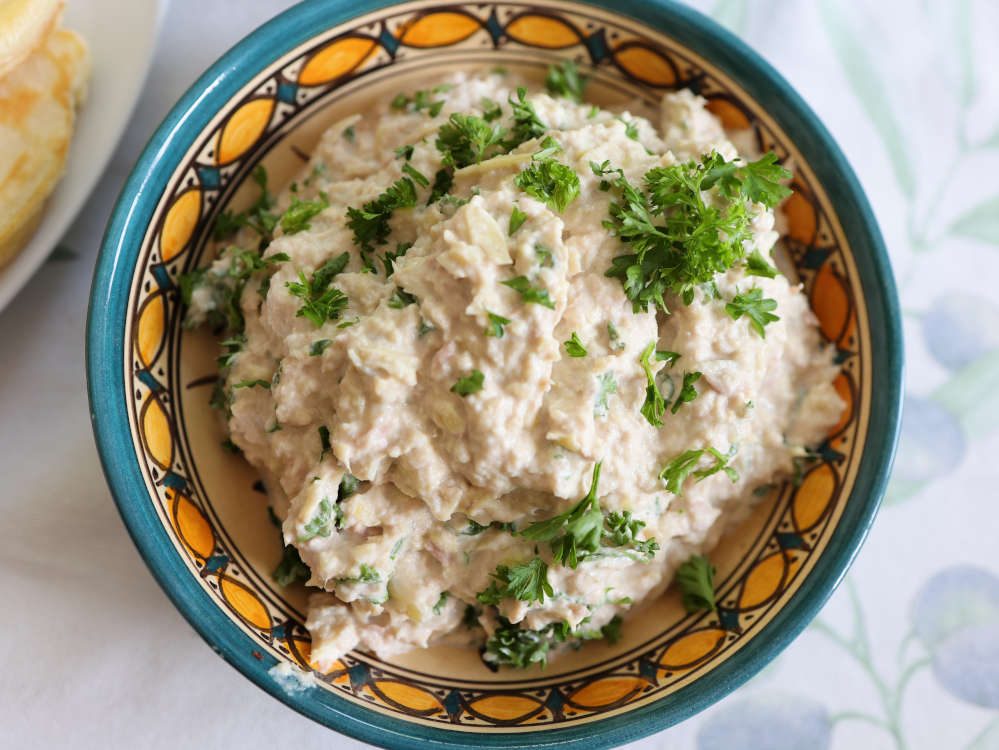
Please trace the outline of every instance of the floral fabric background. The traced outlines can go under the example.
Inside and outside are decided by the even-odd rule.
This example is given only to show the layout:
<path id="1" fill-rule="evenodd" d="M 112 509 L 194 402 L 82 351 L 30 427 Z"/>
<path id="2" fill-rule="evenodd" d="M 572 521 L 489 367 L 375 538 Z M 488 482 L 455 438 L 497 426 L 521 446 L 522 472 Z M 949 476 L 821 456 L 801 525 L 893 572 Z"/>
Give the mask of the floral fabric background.
<path id="1" fill-rule="evenodd" d="M 889 497 L 866 545 L 847 578 L 817 621 L 776 661 L 734 695 L 679 727 L 630 745 L 636 750 L 999 750 L 999 453 L 999 74 L 999 3 L 990 0 L 695 0 L 693 4 L 740 35 L 781 71 L 819 114 L 851 160 L 875 207 L 892 257 L 904 310 L 907 363 L 904 430 Z M 153 584 L 118 519 L 104 483 L 91 439 L 82 368 L 84 315 L 91 272 L 103 227 L 123 180 L 151 131 L 190 82 L 225 49 L 285 5 L 281 0 L 171 1 L 149 81 L 125 138 L 91 200 L 49 262 L 0 318 L 0 476 L 4 477 L 0 586 L 7 603 L 0 657 L 0 710 L 6 745 L 50 747 L 232 747 L 361 748 L 360 744 L 316 726 L 265 695 L 215 657 Z"/>

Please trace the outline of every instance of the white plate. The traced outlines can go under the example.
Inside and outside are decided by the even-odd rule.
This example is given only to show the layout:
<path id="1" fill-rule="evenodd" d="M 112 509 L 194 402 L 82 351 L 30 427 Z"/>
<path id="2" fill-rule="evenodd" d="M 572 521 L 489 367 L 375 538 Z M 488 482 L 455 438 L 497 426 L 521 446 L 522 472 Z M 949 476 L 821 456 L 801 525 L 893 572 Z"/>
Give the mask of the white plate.
<path id="1" fill-rule="evenodd" d="M 154 52 L 157 31 L 167 0 L 68 0 L 64 24 L 84 36 L 90 48 L 93 67 L 88 97 L 79 115 L 64 176 L 49 200 L 41 224 L 27 245 L 12 262 L 0 270 L 0 311 L 8 304 L 52 251 L 84 203 L 103 171 L 122 133 L 140 93 Z"/>

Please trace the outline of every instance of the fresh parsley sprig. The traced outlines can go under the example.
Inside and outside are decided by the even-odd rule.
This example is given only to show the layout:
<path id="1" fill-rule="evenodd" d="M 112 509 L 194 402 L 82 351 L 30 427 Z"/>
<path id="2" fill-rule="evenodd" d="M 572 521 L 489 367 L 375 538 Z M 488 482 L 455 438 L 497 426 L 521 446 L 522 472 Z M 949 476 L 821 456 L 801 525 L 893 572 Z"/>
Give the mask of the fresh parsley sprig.
<path id="1" fill-rule="evenodd" d="M 682 494 L 682 488 L 687 479 L 692 475 L 700 481 L 723 470 L 733 483 L 737 482 L 739 477 L 738 472 L 728 464 L 735 453 L 735 445 L 725 455 L 712 446 L 701 449 L 693 449 L 685 451 L 673 459 L 661 470 L 659 477 L 665 484 L 668 491 L 676 495 Z M 716 460 L 712 465 L 704 468 L 698 468 L 704 455 L 708 454 Z"/>
<path id="2" fill-rule="evenodd" d="M 401 177 L 375 199 L 364 204 L 361 208 L 349 207 L 347 211 L 347 224 L 353 234 L 354 243 L 360 248 L 362 255 L 373 252 L 376 246 L 385 244 L 391 232 L 389 221 L 396 210 L 414 207 L 417 201 L 417 191 L 413 180 L 408 177 Z"/>
<path id="3" fill-rule="evenodd" d="M 505 599 L 510 598 L 522 601 L 544 603 L 546 596 L 551 597 L 555 593 L 547 578 L 548 564 L 538 556 L 528 561 L 511 566 L 499 565 L 492 575 L 493 579 L 488 587 L 477 594 L 477 599 L 481 604 L 496 605 Z"/>
<path id="4" fill-rule="evenodd" d="M 551 158 L 535 159 L 514 178 L 515 185 L 529 195 L 548 205 L 554 211 L 561 212 L 580 195 L 580 182 L 577 173 L 570 167 Z"/>
<path id="5" fill-rule="evenodd" d="M 681 592 L 683 604 L 688 613 L 700 610 L 716 611 L 716 598 L 713 579 L 716 571 L 707 558 L 700 555 L 694 555 L 678 567 L 675 579 Z"/>
<path id="6" fill-rule="evenodd" d="M 748 291 L 737 294 L 725 307 L 726 311 L 733 320 L 738 320 L 744 315 L 748 318 L 751 326 L 761 338 L 766 338 L 765 326 L 781 319 L 772 312 L 777 308 L 777 302 L 770 298 L 763 298 L 761 288 L 754 287 Z"/>
<path id="7" fill-rule="evenodd" d="M 350 303 L 347 297 L 341 290 L 331 286 L 333 279 L 346 268 L 350 258 L 349 253 L 344 253 L 328 261 L 315 271 L 309 279 L 299 270 L 299 281 L 286 283 L 289 294 L 302 300 L 302 305 L 296 313 L 296 317 L 305 317 L 317 327 L 321 327 L 327 320 L 337 320 Z"/>

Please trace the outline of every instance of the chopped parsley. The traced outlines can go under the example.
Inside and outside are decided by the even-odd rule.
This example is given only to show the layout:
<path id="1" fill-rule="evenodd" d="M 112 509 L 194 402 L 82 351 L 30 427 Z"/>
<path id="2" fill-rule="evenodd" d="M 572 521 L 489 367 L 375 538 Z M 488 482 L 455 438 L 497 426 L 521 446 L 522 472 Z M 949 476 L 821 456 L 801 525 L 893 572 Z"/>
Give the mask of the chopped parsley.
<path id="1" fill-rule="evenodd" d="M 672 460 L 661 470 L 659 477 L 665 484 L 668 491 L 676 495 L 682 494 L 682 487 L 687 478 L 692 475 L 699 481 L 723 470 L 733 483 L 738 481 L 739 474 L 727 464 L 735 452 L 734 446 L 727 454 L 723 454 L 712 446 L 704 449 L 692 449 L 684 452 Z M 697 468 L 706 453 L 715 458 L 715 464 L 702 469 Z"/>
<path id="2" fill-rule="evenodd" d="M 309 567 L 303 562 L 297 549 L 291 545 L 286 545 L 283 550 L 282 557 L 279 563 L 272 573 L 272 577 L 278 585 L 284 587 L 299 581 L 307 581 L 311 575 Z"/>
<path id="3" fill-rule="evenodd" d="M 579 177 L 573 169 L 551 158 L 544 158 L 530 162 L 529 166 L 518 174 L 514 181 L 517 187 L 529 195 L 545 203 L 553 210 L 561 212 L 580 194 L 580 186 Z"/>
<path id="4" fill-rule="evenodd" d="M 526 276 L 519 276 L 500 283 L 518 292 L 523 302 L 527 304 L 538 304 L 551 309 L 555 308 L 554 302 L 550 298 L 548 291 L 544 288 L 533 286 Z"/>
<path id="5" fill-rule="evenodd" d="M 502 108 L 500 104 L 488 98 L 483 98 L 480 103 L 483 113 L 483 117 L 487 122 L 491 122 L 502 117 Z"/>
<path id="6" fill-rule="evenodd" d="M 329 538 L 334 529 L 339 527 L 342 520 L 342 509 L 327 497 L 323 497 L 320 502 L 316 514 L 303 526 L 303 533 L 299 535 L 299 542 L 306 542 L 318 537 Z"/>
<path id="7" fill-rule="evenodd" d="M 712 281 L 715 275 L 726 271 L 745 256 L 744 241 L 751 237 L 748 202 L 758 202 L 772 208 L 790 193 L 779 181 L 790 176 L 771 152 L 755 162 L 744 164 L 728 162 L 716 151 L 700 160 L 649 170 L 644 177 L 644 190 L 634 186 L 621 174 L 610 183 L 619 195 L 610 204 L 606 227 L 634 251 L 615 257 L 606 275 L 619 279 L 636 312 L 648 310 L 649 303 L 668 311 L 664 296 L 668 291 L 677 294 L 685 304 L 690 304 L 699 285 Z M 714 188 L 725 199 L 721 208 L 704 198 L 703 193 Z"/>
<path id="8" fill-rule="evenodd" d="M 639 141 L 639 133 L 637 125 L 634 121 L 625 120 L 623 117 L 616 117 L 625 127 L 625 133 L 628 138 L 635 141 Z"/>
<path id="9" fill-rule="evenodd" d="M 292 203 L 280 219 L 280 225 L 285 234 L 294 234 L 311 228 L 311 219 L 330 206 L 327 194 L 320 191 L 318 200 L 310 201 L 303 201 L 296 197 L 292 197 Z"/>
<path id="10" fill-rule="evenodd" d="M 734 320 L 738 320 L 744 315 L 748 318 L 751 326 L 761 337 L 765 338 L 765 326 L 781 319 L 772 312 L 777 308 L 777 302 L 770 298 L 763 298 L 761 288 L 754 287 L 747 292 L 737 294 L 725 307 L 726 311 Z"/>
<path id="11" fill-rule="evenodd" d="M 476 393 L 482 390 L 484 383 L 484 373 L 474 368 L 468 375 L 459 378 L 450 389 L 453 392 L 462 397 Z"/>
<path id="12" fill-rule="evenodd" d="M 388 300 L 388 307 L 395 309 L 401 309 L 409 305 L 417 302 L 417 298 L 413 295 L 398 287 L 397 287 Z"/>
<path id="13" fill-rule="evenodd" d="M 310 356 L 321 356 L 332 343 L 332 339 L 322 339 L 313 342 L 309 352 Z"/>
<path id="14" fill-rule="evenodd" d="M 349 142 L 353 143 L 355 140 L 356 134 L 354 126 L 351 125 L 344 129 L 341 134 L 343 138 Z"/>
<path id="15" fill-rule="evenodd" d="M 538 259 L 539 263 L 542 267 L 554 267 L 554 259 L 552 250 L 542 243 L 535 244 L 535 254 Z"/>
<path id="16" fill-rule="evenodd" d="M 552 157 L 563 150 L 561 146 L 555 139 L 550 136 L 545 136 L 539 145 L 539 150 L 532 155 L 532 160 L 540 160 Z"/>
<path id="17" fill-rule="evenodd" d="M 272 385 L 270 381 L 262 379 L 249 379 L 240 381 L 232 385 L 232 390 L 247 388 L 259 387 L 270 390 Z"/>
<path id="18" fill-rule="evenodd" d="M 322 462 L 331 450 L 330 432 L 328 426 L 323 425 L 318 428 L 318 433 L 320 438 L 321 448 L 320 458 L 319 461 Z"/>
<path id="19" fill-rule="evenodd" d="M 594 406 L 594 416 L 599 418 L 606 417 L 609 412 L 609 407 L 608 400 L 610 395 L 617 392 L 617 383 L 612 371 L 606 371 L 597 377 L 597 393 Z"/>
<path id="20" fill-rule="evenodd" d="M 567 353 L 570 357 L 579 358 L 587 356 L 587 351 L 584 345 L 583 345 L 576 332 L 573 332 L 569 340 L 565 341 L 564 344 Z"/>
<path id="21" fill-rule="evenodd" d="M 538 556 L 528 561 L 511 566 L 499 565 L 492 575 L 493 579 L 487 588 L 477 594 L 477 599 L 481 604 L 496 605 L 508 597 L 522 601 L 543 603 L 546 596 L 550 597 L 554 595 L 553 589 L 547 579 L 548 564 Z"/>
<path id="22" fill-rule="evenodd" d="M 449 192 L 453 184 L 453 171 L 446 168 L 441 168 L 435 175 L 430 195 L 427 201 L 427 206 L 445 197 Z"/>
<path id="23" fill-rule="evenodd" d="M 510 132 L 510 137 L 503 143 L 508 151 L 525 142 L 543 136 L 549 127 L 539 118 L 531 103 L 526 98 L 526 88 L 518 87 L 515 98 L 512 94 L 508 100 L 512 110 L 514 124 Z"/>
<path id="24" fill-rule="evenodd" d="M 690 402 L 697 398 L 698 393 L 694 385 L 701 377 L 702 373 L 698 371 L 684 373 L 681 389 L 670 410 L 672 414 L 676 414 L 682 405 Z"/>
<path id="25" fill-rule="evenodd" d="M 417 197 L 415 183 L 408 177 L 401 177 L 375 199 L 364 204 L 360 209 L 352 207 L 347 209 L 347 224 L 353 234 L 354 243 L 361 249 L 362 254 L 372 252 L 376 246 L 385 244 L 391 232 L 389 222 L 394 211 L 400 209 L 416 206 Z"/>
<path id="26" fill-rule="evenodd" d="M 489 324 L 485 330 L 485 335 L 490 337 L 501 338 L 505 335 L 504 326 L 510 324 L 511 320 L 491 312 L 487 311 Z"/>
<path id="27" fill-rule="evenodd" d="M 700 610 L 716 611 L 716 600 L 713 579 L 716 571 L 707 558 L 700 555 L 694 555 L 677 568 L 675 579 L 682 595 L 683 604 L 688 613 Z"/>
<path id="28" fill-rule="evenodd" d="M 235 213 L 224 211 L 218 215 L 213 226 L 212 238 L 217 241 L 231 236 L 244 227 L 250 228 L 261 237 L 262 245 L 261 250 L 270 242 L 279 217 L 270 211 L 274 204 L 274 197 L 268 189 L 268 176 L 265 168 L 260 164 L 251 172 L 251 179 L 256 183 L 260 190 L 258 197 L 248 210 L 240 213 Z"/>
<path id="29" fill-rule="evenodd" d="M 437 615 L 441 615 L 446 604 L 449 597 L 449 592 L 445 591 L 440 594 L 440 595 L 438 600 L 432 609 L 434 614 Z"/>
<path id="30" fill-rule="evenodd" d="M 413 144 L 409 144 L 396 148 L 394 151 L 396 157 L 409 161 L 412 157 L 414 153 L 415 147 Z"/>
<path id="31" fill-rule="evenodd" d="M 609 348 L 613 351 L 623 351 L 626 347 L 626 343 L 621 340 L 620 334 L 613 322 L 608 321 L 607 328 L 609 344 Z"/>
<path id="32" fill-rule="evenodd" d="M 644 349 L 638 361 L 643 369 L 647 379 L 646 398 L 640 410 L 641 413 L 652 426 L 660 428 L 663 424 L 662 419 L 666 409 L 667 403 L 656 382 L 650 359 L 655 348 L 655 340 Z"/>
<path id="33" fill-rule="evenodd" d="M 493 124 L 478 116 L 467 114 L 454 113 L 439 130 L 435 145 L 442 156 L 442 161 L 445 166 L 457 169 L 479 163 L 505 151 L 504 140 L 505 130 L 497 124 Z"/>
<path id="34" fill-rule="evenodd" d="M 383 258 L 383 264 L 385 268 L 386 278 L 390 277 L 394 272 L 394 264 L 397 259 L 404 256 L 413 245 L 411 242 L 398 243 L 394 252 L 385 251 Z"/>
<path id="35" fill-rule="evenodd" d="M 440 114 L 445 104 L 444 100 L 436 100 L 432 99 L 433 94 L 442 93 L 448 90 L 450 86 L 446 84 L 442 84 L 430 90 L 418 90 L 410 97 L 402 92 L 398 94 L 391 100 L 391 108 L 399 110 L 407 110 L 413 112 L 426 111 L 430 117 L 435 117 Z"/>
<path id="36" fill-rule="evenodd" d="M 430 187 L 430 180 L 422 173 L 410 164 L 408 162 L 403 165 L 402 170 L 403 173 L 408 176 L 417 184 L 423 187 Z"/>
<path id="37" fill-rule="evenodd" d="M 775 278 L 779 271 L 765 259 L 758 250 L 754 250 L 746 260 L 746 264 L 747 274 L 769 278 Z"/>
<path id="38" fill-rule="evenodd" d="M 299 271 L 299 282 L 285 282 L 290 294 L 302 300 L 303 304 L 296 313 L 296 317 L 305 317 L 317 327 L 321 327 L 327 320 L 337 320 L 349 304 L 349 300 L 341 290 L 331 286 L 333 279 L 346 268 L 350 258 L 349 252 L 335 257 L 313 272 L 311 278 L 306 278 L 303 272 Z"/>
<path id="39" fill-rule="evenodd" d="M 527 214 L 522 211 L 518 206 L 514 205 L 511 214 L 508 227 L 508 235 L 511 236 L 524 224 L 527 219 Z"/>
<path id="40" fill-rule="evenodd" d="M 555 65 L 549 66 L 545 81 L 545 86 L 548 92 L 554 96 L 567 98 L 577 103 L 581 103 L 583 99 L 583 94 L 587 79 L 579 73 L 578 67 L 573 60 L 565 60 Z"/>
<path id="41" fill-rule="evenodd" d="M 605 513 L 601 508 L 597 493 L 601 467 L 599 461 L 594 467 L 590 488 L 586 496 L 567 511 L 547 520 L 533 523 L 516 534 L 536 542 L 546 542 L 550 544 L 554 562 L 575 569 L 581 561 L 601 551 L 601 547 L 627 547 L 633 549 L 649 560 L 660 547 L 655 540 L 637 540 L 636 535 L 645 526 L 644 522 L 632 518 L 630 512 L 621 513 L 615 512 Z"/>
<path id="42" fill-rule="evenodd" d="M 497 627 L 486 643 L 482 658 L 487 665 L 506 666 L 517 668 L 527 668 L 535 664 L 545 667 L 550 650 L 560 644 L 567 643 L 578 649 L 582 642 L 602 638 L 613 644 L 620 640 L 621 618 L 616 616 L 601 628 L 584 628 L 582 622 L 575 630 L 565 621 L 552 623 L 538 630 L 528 629 L 509 622 L 506 618 L 500 617 Z"/>

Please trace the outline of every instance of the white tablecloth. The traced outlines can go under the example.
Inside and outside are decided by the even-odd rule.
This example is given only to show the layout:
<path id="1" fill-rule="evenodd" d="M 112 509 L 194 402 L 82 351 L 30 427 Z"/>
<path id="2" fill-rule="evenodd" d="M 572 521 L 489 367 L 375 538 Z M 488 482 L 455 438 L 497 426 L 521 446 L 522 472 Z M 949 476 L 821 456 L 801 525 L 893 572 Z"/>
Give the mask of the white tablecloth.
<path id="1" fill-rule="evenodd" d="M 996 750 L 999 746 L 999 379 L 999 2 L 981 1 L 702 0 L 696 3 L 742 35 L 780 70 L 814 107 L 844 148 L 870 195 L 889 245 L 902 296 L 908 359 L 905 434 L 890 497 L 850 576 L 816 623 L 762 674 L 724 702 L 682 725 L 631 746 L 677 750 L 880 750 Z M 92 442 L 84 384 L 83 331 L 90 276 L 103 227 L 121 184 L 150 132 L 188 84 L 226 48 L 285 5 L 278 0 L 172 0 L 145 94 L 110 167 L 57 253 L 0 317 L 0 512 L 0 590 L 3 600 L 0 682 L 0 746 L 14 748 L 361 747 L 299 716 L 263 693 L 216 657 L 161 594 L 124 531 L 105 485 Z"/>

